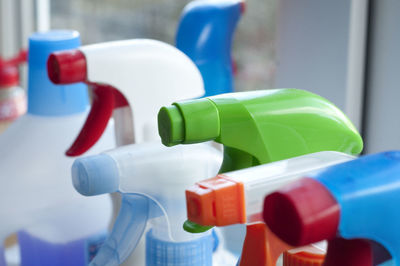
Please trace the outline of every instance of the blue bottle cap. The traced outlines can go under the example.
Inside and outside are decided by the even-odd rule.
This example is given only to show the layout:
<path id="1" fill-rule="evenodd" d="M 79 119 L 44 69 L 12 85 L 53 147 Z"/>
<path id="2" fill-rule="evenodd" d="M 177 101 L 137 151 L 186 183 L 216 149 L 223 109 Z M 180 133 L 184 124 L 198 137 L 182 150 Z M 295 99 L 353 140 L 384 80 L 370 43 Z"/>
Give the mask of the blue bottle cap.
<path id="1" fill-rule="evenodd" d="M 28 113 L 43 116 L 60 116 L 74 114 L 82 112 L 86 110 L 88 106 L 88 94 L 86 85 L 82 83 L 71 85 L 55 85 L 49 80 L 47 72 L 47 60 L 50 54 L 55 51 L 74 49 L 80 47 L 80 36 L 77 31 L 61 30 L 51 31 L 41 33 L 35 33 L 29 37 L 28 70 Z"/>
<path id="2" fill-rule="evenodd" d="M 203 266 L 212 266 L 212 258 L 214 242 L 214 237 L 210 234 L 190 241 L 182 242 L 171 242 L 158 239 L 152 233 L 151 229 L 146 235 L 146 266 L 152 266 L 157 265 L 157 266 L 180 265 Z"/>
<path id="3" fill-rule="evenodd" d="M 90 156 L 76 159 L 72 166 L 72 176 L 73 184 L 76 190 L 81 194 L 86 196 L 90 196 L 108 193 L 116 192 L 119 187 L 119 173 L 117 165 L 115 161 L 109 156 L 105 154 L 100 154 L 98 155 Z"/>

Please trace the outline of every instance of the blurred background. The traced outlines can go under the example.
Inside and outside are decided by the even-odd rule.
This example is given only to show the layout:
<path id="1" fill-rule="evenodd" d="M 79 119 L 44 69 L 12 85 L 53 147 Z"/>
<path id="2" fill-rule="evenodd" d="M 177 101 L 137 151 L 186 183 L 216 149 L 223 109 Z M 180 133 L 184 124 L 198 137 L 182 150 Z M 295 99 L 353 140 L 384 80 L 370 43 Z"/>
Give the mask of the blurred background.
<path id="1" fill-rule="evenodd" d="M 400 2 L 395 0 L 343 0 L 331 1 L 309 0 L 247 0 L 247 10 L 239 24 L 234 43 L 233 56 L 237 66 L 237 74 L 235 78 L 235 87 L 236 91 L 289 87 L 310 90 L 332 101 L 348 115 L 365 139 L 365 153 L 400 148 L 400 122 L 395 118 L 400 111 L 400 105 L 396 103 L 400 97 L 398 68 L 400 60 L 400 33 L 396 29 L 400 22 Z M 130 38 L 154 38 L 173 44 L 176 27 L 181 11 L 189 0 L 34 0 L 0 0 L 0 56 L 7 57 L 14 55 L 27 44 L 27 38 L 32 31 L 66 28 L 80 31 L 84 44 Z"/>

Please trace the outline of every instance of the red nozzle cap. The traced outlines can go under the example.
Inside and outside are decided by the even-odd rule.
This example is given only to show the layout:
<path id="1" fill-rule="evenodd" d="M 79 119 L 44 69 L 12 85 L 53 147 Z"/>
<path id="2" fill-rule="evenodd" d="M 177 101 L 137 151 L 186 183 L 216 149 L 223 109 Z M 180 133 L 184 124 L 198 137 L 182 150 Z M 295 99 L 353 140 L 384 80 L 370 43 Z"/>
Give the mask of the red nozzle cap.
<path id="1" fill-rule="evenodd" d="M 8 88 L 13 86 L 17 86 L 19 82 L 19 73 L 17 67 L 13 66 L 6 66 L 4 67 L 0 67 L 0 89 L 4 88 Z"/>
<path id="2" fill-rule="evenodd" d="M 77 50 L 70 50 L 57 52 L 50 54 L 47 63 L 48 74 L 49 78 L 53 83 L 58 84 L 69 84 L 79 82 L 83 82 L 87 80 L 87 70 L 86 59 L 84 55 L 81 51 L 76 49 Z"/>
<path id="3" fill-rule="evenodd" d="M 338 228 L 340 213 L 340 208 L 336 201 L 327 189 L 316 180 L 309 178 L 303 178 L 280 190 L 269 195 L 265 198 L 263 216 L 266 223 L 273 232 L 284 241 L 289 244 L 295 246 L 302 246 L 327 239 L 331 239 L 335 237 Z"/>
<path id="4" fill-rule="evenodd" d="M 377 265 L 373 263 L 373 251 L 371 245 L 367 240 L 359 239 L 355 239 L 349 240 L 341 238 L 336 238 L 328 241 L 328 249 L 323 266 L 368 266 Z"/>

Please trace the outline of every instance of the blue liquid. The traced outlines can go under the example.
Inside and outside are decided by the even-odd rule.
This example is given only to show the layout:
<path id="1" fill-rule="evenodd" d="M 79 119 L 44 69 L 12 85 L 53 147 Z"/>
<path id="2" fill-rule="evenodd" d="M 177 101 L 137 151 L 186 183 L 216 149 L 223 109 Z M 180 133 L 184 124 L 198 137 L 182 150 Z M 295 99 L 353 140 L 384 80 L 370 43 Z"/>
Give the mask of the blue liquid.
<path id="1" fill-rule="evenodd" d="M 91 237 L 77 240 L 67 243 L 53 243 L 47 242 L 32 236 L 23 231 L 18 233 L 18 239 L 20 247 L 21 259 L 21 266 L 72 266 L 70 265 L 79 266 L 86 266 L 96 254 L 99 248 L 106 238 L 106 233 L 97 234 Z"/>
<path id="2" fill-rule="evenodd" d="M 0 244 L 0 266 L 6 266 L 4 251 L 4 249 Z"/>

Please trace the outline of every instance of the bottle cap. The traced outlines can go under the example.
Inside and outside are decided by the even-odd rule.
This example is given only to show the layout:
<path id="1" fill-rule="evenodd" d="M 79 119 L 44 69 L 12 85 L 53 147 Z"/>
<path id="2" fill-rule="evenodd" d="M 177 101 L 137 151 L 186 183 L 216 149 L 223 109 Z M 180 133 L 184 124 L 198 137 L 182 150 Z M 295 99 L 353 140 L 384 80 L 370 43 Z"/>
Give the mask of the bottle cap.
<path id="1" fill-rule="evenodd" d="M 55 85 L 49 80 L 47 72 L 47 60 L 50 54 L 55 51 L 73 49 L 80 46 L 80 37 L 78 31 L 58 30 L 56 31 L 50 31 L 42 33 L 36 33 L 30 36 L 29 41 L 28 68 L 28 113 L 37 115 L 48 116 L 57 116 L 68 115 L 78 113 L 85 111 L 88 106 L 88 94 L 86 86 L 82 83 L 78 84 L 61 86 Z"/>
<path id="2" fill-rule="evenodd" d="M 117 165 L 115 161 L 109 156 L 105 154 L 100 154 L 98 155 L 90 156 L 76 159 L 72 166 L 72 176 L 73 184 L 76 190 L 81 194 L 86 196 L 90 196 L 108 193 L 116 192 L 119 187 L 119 173 Z"/>
<path id="3" fill-rule="evenodd" d="M 146 265 L 155 265 L 164 266 L 173 265 L 212 266 L 212 256 L 214 244 L 214 237 L 210 234 L 195 239 L 190 241 L 180 242 L 174 242 L 166 241 L 156 238 L 152 233 L 151 229 L 146 235 Z"/>

